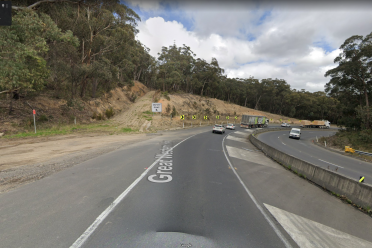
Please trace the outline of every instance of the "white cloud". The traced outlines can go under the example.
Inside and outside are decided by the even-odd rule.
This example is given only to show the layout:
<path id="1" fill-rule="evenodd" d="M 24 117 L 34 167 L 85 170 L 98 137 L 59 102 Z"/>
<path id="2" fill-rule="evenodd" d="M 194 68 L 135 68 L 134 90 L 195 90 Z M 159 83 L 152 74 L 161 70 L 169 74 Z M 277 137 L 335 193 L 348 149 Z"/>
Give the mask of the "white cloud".
<path id="1" fill-rule="evenodd" d="M 166 21 L 161 17 L 153 17 L 139 23 L 139 30 L 138 39 L 151 49 L 150 54 L 156 57 L 162 46 L 171 46 L 175 40 L 177 46 L 187 45 L 199 57 L 209 61 L 215 56 L 229 77 L 238 77 L 242 78 L 252 76 L 259 79 L 266 78 L 274 78 L 285 79 L 293 88 L 314 91 L 324 90 L 324 86 L 330 79 L 323 77 L 326 71 L 336 66 L 332 61 L 341 52 L 337 49 L 330 52 L 325 51 L 321 46 L 334 49 L 339 47 L 349 37 L 353 35 L 366 35 L 372 31 L 369 24 L 372 23 L 372 16 L 368 10 L 354 10 L 350 11 L 342 9 L 332 11 L 319 9 L 313 9 L 309 11 L 303 11 L 275 6 L 270 8 L 255 7 L 251 5 L 243 6 L 239 9 L 224 7 L 209 9 L 201 8 L 192 4 L 186 7 L 188 3 L 184 2 L 178 6 L 178 10 L 184 8 L 184 18 L 188 18 L 193 21 L 194 28 L 189 32 L 182 23 L 175 21 Z M 265 13 L 267 14 L 260 25 L 258 20 Z M 248 36 L 256 38 L 249 41 Z"/>

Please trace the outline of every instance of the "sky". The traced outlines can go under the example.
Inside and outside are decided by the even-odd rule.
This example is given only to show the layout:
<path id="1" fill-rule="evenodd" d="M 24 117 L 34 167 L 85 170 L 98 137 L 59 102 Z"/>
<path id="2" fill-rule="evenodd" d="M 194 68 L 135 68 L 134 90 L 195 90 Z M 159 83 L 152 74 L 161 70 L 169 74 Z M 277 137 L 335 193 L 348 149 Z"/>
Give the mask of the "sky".
<path id="1" fill-rule="evenodd" d="M 233 78 L 246 78 L 253 77 L 258 79 L 271 78 L 283 79 L 290 84 L 292 89 L 304 89 L 311 92 L 324 91 L 324 86 L 331 79 L 324 77 L 326 71 L 337 66 L 333 61 L 340 53 L 339 47 L 343 44 L 346 39 L 354 35 L 360 35 L 364 36 L 372 32 L 372 1 L 363 1 L 359 0 L 349 1 L 332 0 L 322 1 L 285 0 L 267 1 L 263 0 L 243 1 L 232 0 L 228 1 L 214 0 L 192 1 L 125 0 L 121 2 L 131 8 L 140 16 L 141 20 L 137 27 L 139 31 L 137 38 L 140 42 L 150 49 L 150 54 L 157 58 L 163 46 L 169 47 L 175 43 L 178 46 L 188 45 L 196 56 L 210 62 L 212 57 L 216 58 L 228 77 Z"/>

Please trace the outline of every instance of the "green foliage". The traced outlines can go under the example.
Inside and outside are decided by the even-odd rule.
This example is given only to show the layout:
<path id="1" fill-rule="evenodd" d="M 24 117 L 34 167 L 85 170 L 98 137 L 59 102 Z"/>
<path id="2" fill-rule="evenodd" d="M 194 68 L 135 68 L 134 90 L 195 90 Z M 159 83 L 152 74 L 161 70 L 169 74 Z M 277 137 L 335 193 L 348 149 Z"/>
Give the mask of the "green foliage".
<path id="1" fill-rule="evenodd" d="M 127 133 L 125 132 L 130 132 L 134 131 L 130 128 L 122 128 L 121 131 L 122 132 Z"/>
<path id="2" fill-rule="evenodd" d="M 37 122 L 43 123 L 44 122 L 48 122 L 49 120 L 47 116 L 43 114 L 44 115 L 40 115 L 37 120 L 39 121 Z"/>
<path id="3" fill-rule="evenodd" d="M 171 106 L 169 103 L 166 108 L 166 113 L 169 114 L 171 110 Z"/>
<path id="4" fill-rule="evenodd" d="M 150 114 L 151 116 L 152 112 L 150 111 L 145 111 L 142 113 L 146 114 Z"/>
<path id="5" fill-rule="evenodd" d="M 162 92 L 162 94 L 166 100 L 167 99 L 169 102 L 170 100 L 170 99 L 169 95 L 167 91 L 163 91 L 165 92 Z"/>
<path id="6" fill-rule="evenodd" d="M 115 112 L 114 114 L 114 111 L 112 107 L 108 108 L 110 109 L 106 109 L 105 114 L 108 119 L 110 119 L 113 115 L 114 117 Z"/>
<path id="7" fill-rule="evenodd" d="M 171 115 L 174 117 L 178 114 L 177 113 L 175 106 L 173 106 Z"/>

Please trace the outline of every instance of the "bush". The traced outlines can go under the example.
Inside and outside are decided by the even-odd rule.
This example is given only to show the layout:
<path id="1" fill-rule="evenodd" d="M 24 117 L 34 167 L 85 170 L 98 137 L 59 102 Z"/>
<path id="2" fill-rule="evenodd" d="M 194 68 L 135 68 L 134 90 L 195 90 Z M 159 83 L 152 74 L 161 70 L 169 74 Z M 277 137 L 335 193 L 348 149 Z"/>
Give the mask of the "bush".
<path id="1" fill-rule="evenodd" d="M 163 92 L 162 94 L 166 100 L 167 99 L 169 102 L 170 100 L 170 98 L 167 91 Z"/>
<path id="2" fill-rule="evenodd" d="M 166 112 L 168 115 L 171 110 L 171 106 L 169 103 L 166 108 Z"/>
<path id="3" fill-rule="evenodd" d="M 113 115 L 114 117 L 114 113 L 115 114 L 113 109 L 112 108 L 111 106 L 109 109 L 106 109 L 105 114 L 108 119 L 110 119 Z"/>
<path id="4" fill-rule="evenodd" d="M 171 114 L 173 117 L 177 115 L 177 112 L 175 106 L 173 106 L 172 113 Z"/>
<path id="5" fill-rule="evenodd" d="M 48 117 L 45 115 L 40 115 L 38 119 L 38 122 L 42 123 L 45 122 L 49 121 Z"/>

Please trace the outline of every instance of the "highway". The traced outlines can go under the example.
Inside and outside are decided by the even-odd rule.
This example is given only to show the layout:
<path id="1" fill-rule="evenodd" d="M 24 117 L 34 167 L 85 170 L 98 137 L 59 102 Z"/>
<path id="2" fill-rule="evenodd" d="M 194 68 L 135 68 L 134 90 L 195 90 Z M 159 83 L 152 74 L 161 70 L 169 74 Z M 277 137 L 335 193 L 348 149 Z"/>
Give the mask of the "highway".
<path id="1" fill-rule="evenodd" d="M 299 140 L 289 138 L 289 129 L 283 131 L 262 133 L 256 137 L 260 140 L 279 150 L 305 161 L 312 163 L 321 167 L 329 169 L 358 181 L 361 175 L 365 177 L 365 183 L 372 184 L 372 164 L 368 162 L 365 162 L 327 150 L 312 144 L 312 140 L 316 139 L 316 137 L 329 136 L 334 134 L 336 130 L 322 131 L 315 129 L 308 130 L 304 129 L 301 130 L 301 139 Z"/>
<path id="2" fill-rule="evenodd" d="M 148 140 L 135 143 L 69 168 L 37 181 L 0 195 L 0 239 L 3 247 L 198 247 L 372 247 L 372 220 L 362 213 L 295 175 L 265 156 L 246 140 L 252 130 L 227 130 L 225 134 L 213 134 L 211 126 L 191 129 L 172 131 L 150 135 Z"/>

